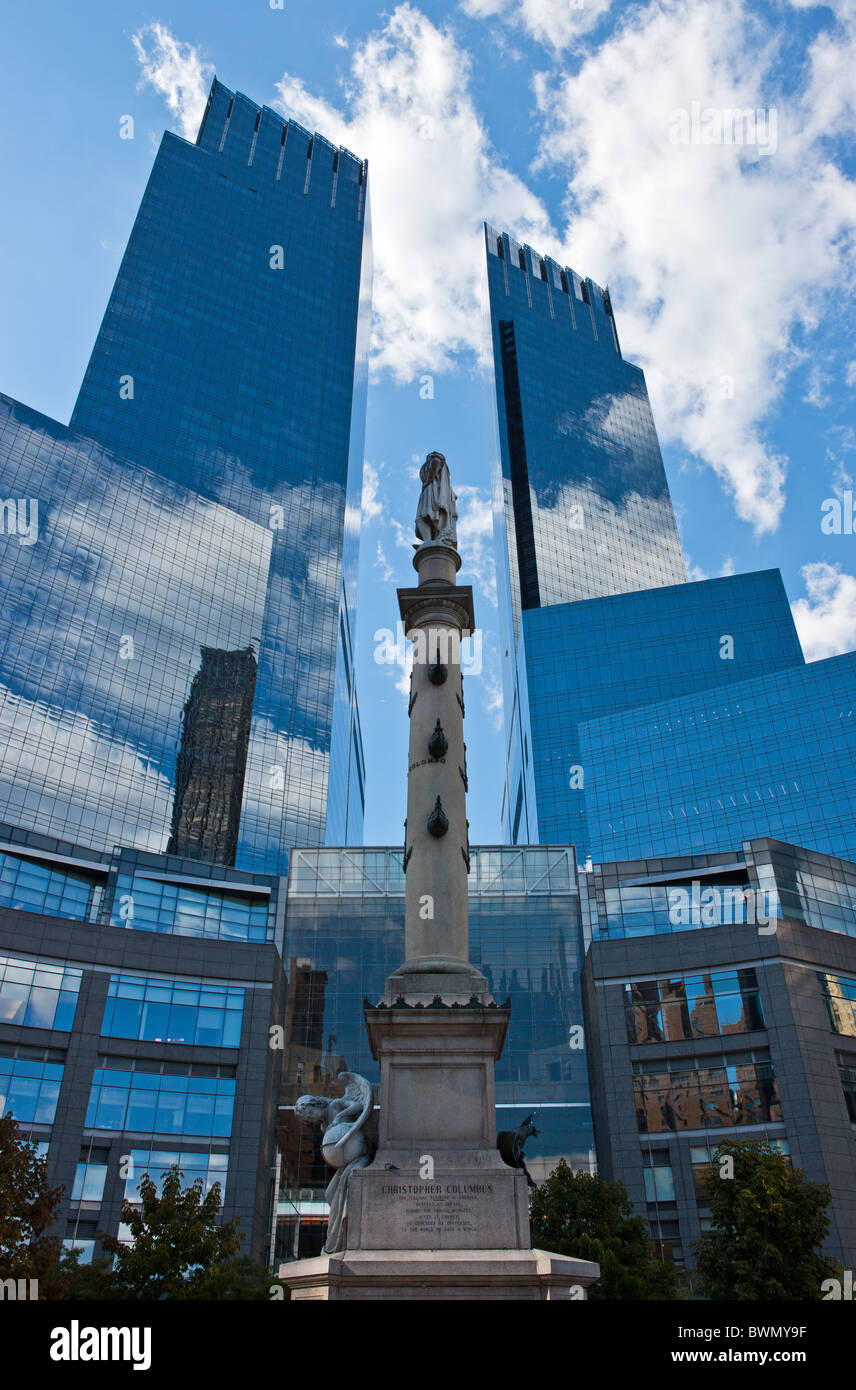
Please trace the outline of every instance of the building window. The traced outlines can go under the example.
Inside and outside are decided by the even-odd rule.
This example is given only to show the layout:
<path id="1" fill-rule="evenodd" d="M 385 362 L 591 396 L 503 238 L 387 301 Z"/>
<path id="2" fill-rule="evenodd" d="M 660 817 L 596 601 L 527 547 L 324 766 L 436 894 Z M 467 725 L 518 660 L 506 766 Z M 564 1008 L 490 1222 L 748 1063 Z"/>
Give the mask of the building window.
<path id="1" fill-rule="evenodd" d="M 518 783 L 516 803 L 512 831 L 512 842 L 517 845 L 523 802 L 523 796 L 522 777 Z"/>
<path id="2" fill-rule="evenodd" d="M 856 1037 L 856 981 L 843 976 L 818 972 L 818 976 L 825 999 L 832 1029 L 842 1035 Z"/>
<path id="3" fill-rule="evenodd" d="M 0 906 L 83 921 L 88 920 L 93 899 L 96 882 L 93 878 L 56 869 L 38 861 L 4 851 L 0 855 Z"/>
<path id="4" fill-rule="evenodd" d="M 765 1023 L 755 968 L 748 968 L 661 979 L 631 982 L 625 986 L 625 1007 L 628 1041 L 635 1044 L 656 1041 L 687 1040 L 764 1029 Z"/>
<path id="5" fill-rule="evenodd" d="M 61 1064 L 0 1056 L 0 1117 L 10 1111 L 19 1123 L 53 1124 L 64 1070 Z"/>
<path id="6" fill-rule="evenodd" d="M 171 1043 L 232 1047 L 238 1047 L 240 1043 L 244 998 L 244 990 L 236 987 L 181 983 L 168 980 L 132 975 L 111 975 L 101 1035 Z"/>
<path id="7" fill-rule="evenodd" d="M 165 1174 L 177 1164 L 183 1176 L 183 1187 L 187 1188 L 200 1178 L 203 1183 L 203 1195 L 207 1195 L 216 1181 L 221 1186 L 221 1202 L 224 1197 L 229 1155 L 217 1153 L 168 1151 L 151 1149 L 131 1149 L 129 1153 L 130 1161 L 125 1183 L 124 1198 L 130 1202 L 138 1204 L 141 1200 L 139 1185 L 141 1179 L 147 1172 L 160 1190 Z"/>
<path id="8" fill-rule="evenodd" d="M 723 1059 L 722 1064 L 699 1065 L 708 1059 L 696 1058 L 664 1063 L 657 1069 L 634 1064 L 634 1091 L 639 1131 L 648 1133 L 750 1125 L 780 1121 L 783 1114 L 770 1060 L 749 1058 Z"/>
<path id="9" fill-rule="evenodd" d="M 72 1026 L 83 970 L 9 956 L 0 956 L 0 1022 L 68 1031 Z"/>
<path id="10" fill-rule="evenodd" d="M 643 1171 L 646 1198 L 647 1202 L 675 1202 L 673 1171 L 671 1166 L 646 1166 Z"/>
<path id="11" fill-rule="evenodd" d="M 92 1128 L 171 1134 L 189 1134 L 226 1136 L 230 1134 L 236 1082 L 232 1079 L 168 1075 L 139 1071 L 132 1072 L 100 1068 L 95 1070 L 85 1124 Z"/>
<path id="12" fill-rule="evenodd" d="M 717 1147 L 714 1143 L 689 1147 L 690 1161 L 692 1166 L 695 1194 L 699 1202 L 709 1201 L 710 1187 L 716 1175 L 713 1162 L 713 1155 Z M 766 1139 L 768 1145 L 788 1158 L 790 1153 L 789 1142 L 784 1139 Z M 701 1229 L 705 1229 L 703 1222 Z"/>
<path id="13" fill-rule="evenodd" d="M 108 1164 L 81 1162 L 77 1164 L 71 1197 L 71 1203 L 98 1203 L 102 1202 L 108 1168 Z"/>
<path id="14" fill-rule="evenodd" d="M 215 892 L 147 878 L 140 875 L 119 874 L 111 922 L 115 926 L 169 934 L 254 942 L 273 940 L 273 929 L 268 925 L 269 899 L 267 894 L 243 894 L 239 892 Z"/>
<path id="15" fill-rule="evenodd" d="M 856 1067 L 849 1066 L 839 1061 L 839 1074 L 851 1123 L 856 1124 Z"/>
<path id="16" fill-rule="evenodd" d="M 653 1239 L 652 1243 L 655 1255 L 662 1263 L 672 1263 L 679 1266 L 684 1264 L 683 1248 L 679 1241 L 667 1239 Z"/>
<path id="17" fill-rule="evenodd" d="M 96 1243 L 94 1239 L 81 1239 L 67 1238 L 62 1241 L 62 1246 L 65 1251 L 75 1251 L 79 1252 L 79 1264 L 84 1265 L 92 1263 Z"/>

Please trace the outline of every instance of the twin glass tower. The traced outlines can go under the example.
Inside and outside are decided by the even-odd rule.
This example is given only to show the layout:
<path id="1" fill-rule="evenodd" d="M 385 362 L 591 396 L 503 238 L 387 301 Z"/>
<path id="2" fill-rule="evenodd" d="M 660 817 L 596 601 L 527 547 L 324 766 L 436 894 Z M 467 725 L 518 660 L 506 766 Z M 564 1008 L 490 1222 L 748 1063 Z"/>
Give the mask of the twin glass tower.
<path id="1" fill-rule="evenodd" d="M 169 132 L 162 140 L 68 428 L 0 397 L 2 494 L 12 502 L 0 552 L 6 612 L 0 661 L 0 821 L 103 849 L 118 844 L 272 872 L 284 869 L 288 846 L 362 841 L 364 767 L 353 670 L 353 629 L 363 454 L 371 266 L 367 164 L 215 81 L 195 146 Z M 22 500 L 38 518 L 37 538 L 15 533 Z"/>

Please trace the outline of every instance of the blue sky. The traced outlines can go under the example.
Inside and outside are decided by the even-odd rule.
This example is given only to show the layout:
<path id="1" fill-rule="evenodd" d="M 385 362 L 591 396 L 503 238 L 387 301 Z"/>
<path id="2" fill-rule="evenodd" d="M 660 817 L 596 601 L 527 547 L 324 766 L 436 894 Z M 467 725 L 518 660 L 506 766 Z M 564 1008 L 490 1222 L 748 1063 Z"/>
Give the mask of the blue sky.
<path id="1" fill-rule="evenodd" d="M 0 223 L 0 390 L 67 422 L 163 128 L 193 136 L 212 75 L 369 158 L 375 253 L 375 307 L 358 627 L 361 705 L 368 770 L 366 840 L 398 844 L 404 815 L 407 724 L 400 672 L 373 662 L 375 630 L 395 622 L 394 584 L 409 584 L 415 466 L 432 447 L 445 451 L 461 502 L 460 544 L 484 633 L 484 670 L 468 687 L 472 842 L 498 841 L 502 740 L 489 490 L 492 438 L 479 355 L 483 218 L 611 288 L 624 355 L 644 366 L 691 577 L 780 566 L 809 659 L 856 647 L 856 535 L 823 533 L 823 500 L 856 492 L 856 343 L 853 290 L 856 279 L 856 1 L 673 0 L 636 4 L 591 0 L 473 0 L 379 8 L 364 0 L 226 4 L 47 3 L 6 13 L 0 108 L 4 213 Z M 754 144 L 680 138 L 675 115 L 733 110 L 758 112 Z M 124 115 L 134 116 L 134 140 L 118 138 Z"/>

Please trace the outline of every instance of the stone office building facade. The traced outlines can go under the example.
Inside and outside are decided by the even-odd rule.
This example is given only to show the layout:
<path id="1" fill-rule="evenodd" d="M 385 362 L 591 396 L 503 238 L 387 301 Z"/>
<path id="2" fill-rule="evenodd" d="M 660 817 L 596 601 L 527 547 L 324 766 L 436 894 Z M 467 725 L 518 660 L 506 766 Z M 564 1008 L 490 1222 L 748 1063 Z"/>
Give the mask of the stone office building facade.
<path id="1" fill-rule="evenodd" d="M 768 1139 L 811 1179 L 830 1184 L 828 1251 L 847 1267 L 856 1259 L 856 869 L 851 863 L 770 840 L 746 842 L 737 853 L 608 864 L 584 876 L 591 941 L 582 975 L 593 1117 L 600 1172 L 623 1183 L 665 1257 L 692 1265 L 692 1247 L 709 1224 L 708 1186 L 718 1178 L 710 1156 L 729 1140 Z M 726 889 L 749 891 L 745 900 L 763 908 L 754 920 L 686 921 L 673 905 L 691 909 L 695 882 L 695 901 L 726 902 Z"/>
<path id="2" fill-rule="evenodd" d="M 278 879 L 137 851 L 97 852 L 0 825 L 0 1113 L 14 1113 L 22 1133 L 47 1156 L 49 1181 L 65 1190 L 54 1235 L 92 1259 L 98 1230 L 119 1234 L 122 1199 L 138 1200 L 138 1181 L 146 1170 L 158 1181 L 177 1162 L 187 1184 L 202 1177 L 206 1192 L 215 1181 L 221 1183 L 224 1219 L 237 1218 L 245 1254 L 267 1258 L 276 1095 L 283 1053 L 275 1030 L 284 1016 L 284 978 L 277 942 Z"/>

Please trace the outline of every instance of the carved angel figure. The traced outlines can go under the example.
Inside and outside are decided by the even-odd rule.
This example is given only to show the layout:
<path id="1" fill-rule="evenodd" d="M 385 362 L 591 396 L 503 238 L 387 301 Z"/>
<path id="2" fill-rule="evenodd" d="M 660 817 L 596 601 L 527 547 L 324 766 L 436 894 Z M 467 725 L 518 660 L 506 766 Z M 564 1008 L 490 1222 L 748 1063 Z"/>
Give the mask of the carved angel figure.
<path id="1" fill-rule="evenodd" d="M 442 541 L 456 546 L 457 499 L 451 488 L 449 470 L 444 456 L 438 452 L 430 452 L 420 470 L 420 476 L 423 486 L 418 505 L 415 523 L 415 532 L 421 542 Z"/>
<path id="2" fill-rule="evenodd" d="M 344 1248 L 347 1210 L 347 1192 L 350 1175 L 355 1169 L 369 1166 L 377 1145 L 371 1133 L 372 1105 L 372 1089 L 370 1081 L 355 1073 L 344 1071 L 337 1078 L 346 1087 L 342 1098 L 329 1098 L 307 1095 L 300 1097 L 295 1104 L 295 1114 L 300 1123 L 324 1125 L 321 1150 L 326 1163 L 336 1170 L 326 1190 L 326 1199 L 331 1206 L 324 1252 L 330 1254 Z"/>

